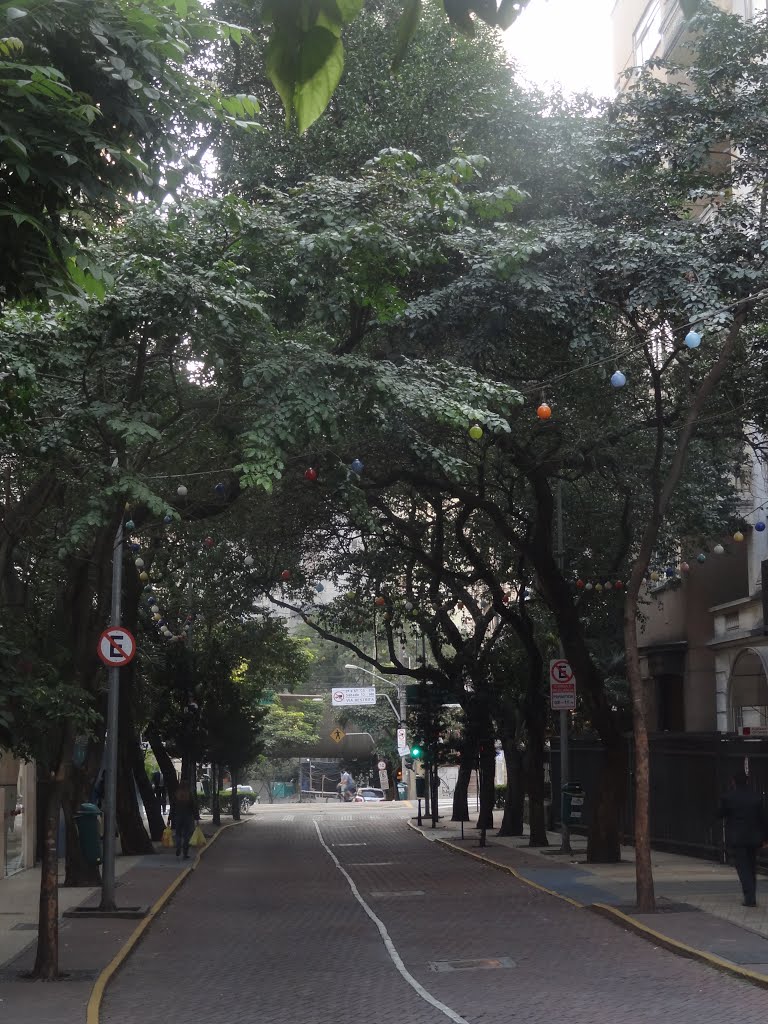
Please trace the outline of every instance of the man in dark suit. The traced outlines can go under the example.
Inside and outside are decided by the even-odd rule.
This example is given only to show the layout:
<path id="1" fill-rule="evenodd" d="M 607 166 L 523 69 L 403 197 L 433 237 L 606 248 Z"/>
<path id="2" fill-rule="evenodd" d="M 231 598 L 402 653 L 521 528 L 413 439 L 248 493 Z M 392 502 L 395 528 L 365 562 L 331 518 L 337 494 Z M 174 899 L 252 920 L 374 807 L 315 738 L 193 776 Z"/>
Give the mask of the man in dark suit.
<path id="1" fill-rule="evenodd" d="M 744 894 L 744 906 L 756 907 L 756 860 L 758 849 L 768 841 L 768 817 L 764 809 L 761 795 L 749 787 L 747 774 L 743 771 L 738 771 L 733 776 L 729 790 L 720 801 L 719 816 L 725 819 L 725 844 L 730 850 Z"/>

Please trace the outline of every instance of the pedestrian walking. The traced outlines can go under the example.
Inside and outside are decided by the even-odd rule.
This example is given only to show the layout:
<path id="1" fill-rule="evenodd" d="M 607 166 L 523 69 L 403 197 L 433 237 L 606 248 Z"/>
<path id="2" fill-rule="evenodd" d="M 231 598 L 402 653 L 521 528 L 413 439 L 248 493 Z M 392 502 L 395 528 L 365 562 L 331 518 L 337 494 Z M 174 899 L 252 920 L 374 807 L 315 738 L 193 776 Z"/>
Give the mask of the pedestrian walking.
<path id="1" fill-rule="evenodd" d="M 768 821 L 761 795 L 750 787 L 746 773 L 742 769 L 733 775 L 728 792 L 720 800 L 719 815 L 725 821 L 725 843 L 730 852 L 742 887 L 744 897 L 743 904 L 748 907 L 756 907 L 756 860 L 758 850 L 768 842 Z"/>
<path id="2" fill-rule="evenodd" d="M 160 806 L 161 812 L 164 816 L 166 812 L 167 804 L 167 793 L 162 774 L 160 771 L 155 771 L 152 775 L 152 782 L 154 794 Z"/>
<path id="3" fill-rule="evenodd" d="M 170 821 L 175 830 L 176 856 L 180 857 L 183 853 L 184 860 L 189 858 L 190 839 L 199 816 L 196 812 L 194 800 L 189 784 L 185 782 L 180 782 L 176 790 L 172 803 Z"/>

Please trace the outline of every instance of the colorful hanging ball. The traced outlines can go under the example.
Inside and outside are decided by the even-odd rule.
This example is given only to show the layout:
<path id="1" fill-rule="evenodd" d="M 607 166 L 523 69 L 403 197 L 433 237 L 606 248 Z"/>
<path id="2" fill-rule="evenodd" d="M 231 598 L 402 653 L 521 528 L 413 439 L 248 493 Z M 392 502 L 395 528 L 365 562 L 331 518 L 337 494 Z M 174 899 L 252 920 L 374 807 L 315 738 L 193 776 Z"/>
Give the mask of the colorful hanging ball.
<path id="1" fill-rule="evenodd" d="M 585 584 L 585 588 L 583 588 L 587 591 L 592 591 L 593 589 L 593 584 L 589 582 Z"/>
<path id="2" fill-rule="evenodd" d="M 607 581 L 604 585 L 604 589 L 607 591 L 611 591 L 613 588 L 613 584 L 611 581 Z"/>
<path id="3" fill-rule="evenodd" d="M 144 568 L 145 564 L 144 560 L 140 557 L 135 559 L 135 564 L 136 568 L 140 570 Z"/>
<path id="4" fill-rule="evenodd" d="M 680 570 L 682 573 L 686 573 L 690 571 L 690 566 L 688 562 L 684 561 L 680 563 Z"/>
<path id="5" fill-rule="evenodd" d="M 700 563 L 704 563 L 706 560 L 706 555 L 704 552 L 700 552 L 697 556 L 697 561 Z"/>
<path id="6" fill-rule="evenodd" d="M 626 376 L 621 371 L 617 370 L 611 375 L 610 382 L 614 388 L 619 389 L 625 386 L 626 382 Z"/>
<path id="7" fill-rule="evenodd" d="M 215 546 L 215 541 L 211 536 L 204 538 L 204 546 L 209 549 Z"/>
<path id="8" fill-rule="evenodd" d="M 162 617 L 159 611 L 153 614 L 153 620 L 157 622 L 161 620 Z"/>
<path id="9" fill-rule="evenodd" d="M 314 588 L 317 593 L 322 593 L 324 590 L 324 585 L 319 582 L 315 584 L 315 588 Z"/>
<path id="10" fill-rule="evenodd" d="M 131 519 L 127 519 L 124 525 L 127 531 L 131 531 L 135 529 L 135 522 Z"/>
<path id="11" fill-rule="evenodd" d="M 575 585 L 577 589 L 583 589 L 585 585 L 583 580 L 581 579 L 577 579 Z"/>
<path id="12" fill-rule="evenodd" d="M 224 497 L 226 494 L 226 486 L 223 482 L 219 482 L 215 484 L 214 489 L 215 494 L 220 497 Z"/>
<path id="13" fill-rule="evenodd" d="M 379 595 L 374 599 L 374 604 L 379 607 L 384 606 L 386 602 L 384 597 Z"/>
<path id="14" fill-rule="evenodd" d="M 355 458 L 352 462 L 350 467 L 355 474 L 359 475 L 363 472 L 364 466 L 363 462 L 359 458 Z"/>
<path id="15" fill-rule="evenodd" d="M 483 436 L 483 429 L 477 422 L 469 428 L 468 433 L 470 438 L 474 440 L 480 440 Z"/>
<path id="16" fill-rule="evenodd" d="M 413 611 L 414 607 L 413 603 L 410 601 L 406 601 L 404 606 L 406 611 L 409 612 Z"/>
<path id="17" fill-rule="evenodd" d="M 766 528 L 766 524 L 762 521 L 755 522 L 754 529 L 758 532 L 763 532 Z"/>
<path id="18" fill-rule="evenodd" d="M 142 582 L 146 582 L 149 580 L 149 576 L 147 572 L 146 571 L 142 571 L 139 576 L 139 578 Z"/>
<path id="19" fill-rule="evenodd" d="M 167 525 L 171 524 L 173 521 L 173 516 L 170 514 L 166 514 L 163 519 L 164 524 Z"/>
<path id="20" fill-rule="evenodd" d="M 186 497 L 188 493 L 188 488 L 184 485 L 179 485 L 177 488 L 177 495 L 181 497 Z"/>
<path id="21" fill-rule="evenodd" d="M 667 578 L 671 578 L 675 576 L 675 570 L 673 566 L 667 566 L 665 569 L 665 575 Z"/>
<path id="22" fill-rule="evenodd" d="M 249 568 L 254 565 L 254 559 L 252 555 L 247 555 L 244 559 L 244 565 Z"/>
<path id="23" fill-rule="evenodd" d="M 619 580 L 617 580 L 614 585 L 615 590 L 622 590 L 624 586 L 624 585 L 623 581 Z"/>
<path id="24" fill-rule="evenodd" d="M 287 580 L 291 578 L 291 571 L 288 569 L 284 569 L 281 573 L 281 577 L 283 580 Z"/>
<path id="25" fill-rule="evenodd" d="M 725 547 L 719 543 L 713 546 L 713 553 L 717 555 L 721 555 L 725 553 Z"/>
<path id="26" fill-rule="evenodd" d="M 138 553 L 141 549 L 141 544 L 134 542 L 129 545 L 129 548 L 132 553 Z"/>
<path id="27" fill-rule="evenodd" d="M 733 540 L 738 543 L 744 541 L 744 533 L 740 530 L 736 530 L 733 535 Z"/>
<path id="28" fill-rule="evenodd" d="M 596 592 L 601 593 L 603 590 L 603 586 L 599 581 L 595 586 L 594 588 Z"/>
<path id="29" fill-rule="evenodd" d="M 345 595 L 348 600 L 352 600 L 356 599 L 357 595 L 357 592 L 353 590 L 349 590 Z"/>
<path id="30" fill-rule="evenodd" d="M 660 573 L 655 570 L 651 572 L 650 577 L 651 581 L 656 582 L 660 580 Z"/>
<path id="31" fill-rule="evenodd" d="M 701 340 L 701 335 L 697 332 L 691 329 L 685 337 L 684 342 L 689 349 L 694 349 L 700 346 Z"/>
<path id="32" fill-rule="evenodd" d="M 305 470 L 304 475 L 305 479 L 311 482 L 317 481 L 318 476 L 318 472 L 314 467 L 309 467 Z"/>
<path id="33" fill-rule="evenodd" d="M 552 414 L 551 407 L 547 403 L 543 402 L 537 407 L 537 415 L 540 420 L 544 421 L 549 420 Z"/>
<path id="34" fill-rule="evenodd" d="M 154 614 L 159 614 L 160 610 L 159 606 L 157 604 L 153 604 L 150 608 L 150 611 Z"/>

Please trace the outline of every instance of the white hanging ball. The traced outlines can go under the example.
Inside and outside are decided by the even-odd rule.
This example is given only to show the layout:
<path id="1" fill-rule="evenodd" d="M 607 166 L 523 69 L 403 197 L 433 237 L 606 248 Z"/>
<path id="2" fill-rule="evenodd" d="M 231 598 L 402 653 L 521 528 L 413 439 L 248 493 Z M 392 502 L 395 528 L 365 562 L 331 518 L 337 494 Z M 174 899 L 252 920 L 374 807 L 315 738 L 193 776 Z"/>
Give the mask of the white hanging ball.
<path id="1" fill-rule="evenodd" d="M 144 560 L 140 557 L 135 559 L 135 565 L 137 569 L 141 570 L 144 568 L 145 564 Z"/>
<path id="2" fill-rule="evenodd" d="M 720 555 L 724 554 L 725 550 L 723 545 L 718 543 L 713 548 L 713 554 Z"/>
<path id="3" fill-rule="evenodd" d="M 254 565 L 254 559 L 251 555 L 247 555 L 244 559 L 244 565 L 249 568 Z"/>
<path id="4" fill-rule="evenodd" d="M 610 382 L 613 387 L 618 389 L 624 387 L 626 383 L 626 377 L 621 371 L 617 370 L 611 375 Z"/>
<path id="5" fill-rule="evenodd" d="M 150 609 L 153 615 L 157 614 L 160 612 L 160 608 L 157 604 L 153 604 Z"/>
<path id="6" fill-rule="evenodd" d="M 179 485 L 177 489 L 177 496 L 183 497 L 187 496 L 188 492 L 187 487 L 183 485 Z"/>
<path id="7" fill-rule="evenodd" d="M 693 349 L 699 347 L 701 340 L 701 335 L 697 332 L 692 330 L 685 336 L 684 343 L 688 348 Z"/>

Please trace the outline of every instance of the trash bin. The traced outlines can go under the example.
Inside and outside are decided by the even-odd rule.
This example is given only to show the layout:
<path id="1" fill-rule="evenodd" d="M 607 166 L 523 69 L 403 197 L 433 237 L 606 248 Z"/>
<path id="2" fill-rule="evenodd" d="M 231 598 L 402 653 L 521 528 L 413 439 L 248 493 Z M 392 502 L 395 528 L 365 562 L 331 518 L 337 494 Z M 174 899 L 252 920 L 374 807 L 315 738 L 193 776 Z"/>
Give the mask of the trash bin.
<path id="1" fill-rule="evenodd" d="M 426 792 L 426 779 L 422 776 L 417 776 L 415 780 L 416 786 L 416 798 L 425 798 Z"/>
<path id="2" fill-rule="evenodd" d="M 585 792 L 581 784 L 575 783 L 569 783 L 562 787 L 562 801 L 561 805 L 562 823 L 568 826 L 582 824 L 582 819 L 585 796 Z"/>
<path id="3" fill-rule="evenodd" d="M 100 864 L 102 860 L 102 843 L 100 831 L 100 824 L 101 810 L 93 803 L 83 803 L 75 817 L 78 832 L 80 848 L 85 861 L 92 865 Z"/>
<path id="4" fill-rule="evenodd" d="M 397 790 L 398 800 L 407 800 L 407 784 L 402 782 L 397 782 Z"/>

